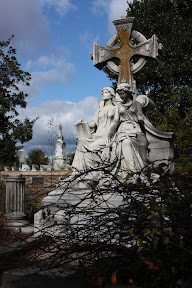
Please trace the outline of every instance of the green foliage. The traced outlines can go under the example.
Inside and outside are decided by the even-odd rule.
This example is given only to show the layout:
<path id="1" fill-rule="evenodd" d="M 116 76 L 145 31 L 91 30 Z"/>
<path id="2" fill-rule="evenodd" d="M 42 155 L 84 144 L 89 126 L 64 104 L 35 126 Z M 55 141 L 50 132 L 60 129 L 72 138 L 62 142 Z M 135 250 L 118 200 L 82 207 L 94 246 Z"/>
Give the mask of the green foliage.
<path id="1" fill-rule="evenodd" d="M 48 156 L 45 155 L 45 151 L 42 149 L 38 148 L 34 148 L 32 149 L 31 149 L 28 156 L 27 163 L 29 165 L 35 164 L 36 165 L 45 165 L 49 164 L 49 160 Z"/>
<path id="2" fill-rule="evenodd" d="M 34 223 L 34 214 L 40 210 L 41 208 L 41 201 L 47 194 L 43 187 L 40 185 L 35 184 L 26 182 L 28 183 L 25 184 L 25 201 L 24 205 L 25 209 L 25 212 L 30 223 Z"/>
<path id="3" fill-rule="evenodd" d="M 5 210 L 6 194 L 6 189 L 5 182 L 4 180 L 0 180 L 0 219 L 4 216 Z"/>
<path id="4" fill-rule="evenodd" d="M 71 152 L 67 154 L 67 158 L 66 161 L 67 159 L 67 164 L 72 165 L 73 160 L 75 155 L 75 152 Z"/>
<path id="5" fill-rule="evenodd" d="M 18 114 L 17 107 L 26 108 L 26 103 L 25 99 L 28 95 L 21 91 L 20 90 L 19 85 L 24 85 L 29 86 L 29 82 L 31 78 L 30 74 L 21 70 L 20 65 L 17 60 L 15 56 L 17 51 L 9 45 L 13 36 L 7 41 L 0 41 L 0 164 L 12 164 L 15 159 L 15 151 L 17 150 L 16 145 L 18 142 L 23 143 L 32 139 L 32 130 L 35 120 L 30 121 L 27 117 L 23 123 L 17 119 Z"/>
<path id="6" fill-rule="evenodd" d="M 165 49 L 164 53 L 161 58 L 160 64 L 151 59 L 147 59 L 147 65 L 134 76 L 137 82 L 139 93 L 145 93 L 150 90 L 149 97 L 153 100 L 156 105 L 155 111 L 150 113 L 150 118 L 157 128 L 164 131 L 172 131 L 176 134 L 175 147 L 175 155 L 178 162 L 177 168 L 180 168 L 189 162 L 192 154 L 192 147 L 191 143 L 192 133 L 192 112 L 191 103 L 192 91 L 191 84 L 192 68 L 191 64 L 192 38 L 192 15 L 191 17 L 192 4 L 191 0 L 147 0 L 135 1 L 127 6 L 129 6 L 127 11 L 128 15 L 136 18 L 139 22 L 140 26 L 137 30 L 149 38 L 155 33 L 163 45 Z M 116 80 L 118 78 L 110 72 L 109 78 Z"/>

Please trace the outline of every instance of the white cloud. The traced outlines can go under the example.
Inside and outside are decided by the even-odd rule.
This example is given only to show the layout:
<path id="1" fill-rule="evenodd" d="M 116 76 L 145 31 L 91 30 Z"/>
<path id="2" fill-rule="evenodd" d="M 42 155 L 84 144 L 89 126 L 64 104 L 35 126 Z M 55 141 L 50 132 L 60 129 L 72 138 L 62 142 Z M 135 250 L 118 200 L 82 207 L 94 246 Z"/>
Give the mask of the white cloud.
<path id="1" fill-rule="evenodd" d="M 54 7 L 57 13 L 61 16 L 63 16 L 71 10 L 77 9 L 77 6 L 73 5 L 69 0 L 41 0 L 41 2 L 44 6 L 48 6 L 47 7 L 52 9 Z"/>
<path id="2" fill-rule="evenodd" d="M 127 0 L 113 0 L 110 2 L 109 13 L 109 22 L 113 22 L 111 21 L 118 19 L 122 16 L 124 16 L 127 14 L 126 11 L 127 7 L 128 9 Z"/>
<path id="3" fill-rule="evenodd" d="M 69 101 L 59 101 L 61 100 L 48 101 L 42 104 L 37 107 L 31 107 L 29 106 L 25 109 L 18 109 L 20 117 L 22 121 L 27 117 L 33 119 L 38 116 L 40 117 L 36 122 L 34 126 L 33 132 L 33 139 L 24 145 L 24 149 L 29 150 L 35 147 L 35 148 L 44 147 L 47 151 L 47 153 L 50 153 L 50 144 L 48 140 L 50 138 L 50 134 L 48 132 L 48 123 L 50 119 L 50 115 L 54 118 L 53 127 L 57 135 L 58 124 L 61 123 L 62 125 L 63 134 L 65 141 L 67 144 L 67 152 L 75 150 L 76 135 L 74 125 L 78 120 L 82 119 L 89 122 L 93 119 L 97 106 L 98 99 L 90 96 L 86 98 L 82 101 L 74 103 Z"/>
<path id="4" fill-rule="evenodd" d="M 70 63 L 65 57 L 71 53 L 64 47 L 60 46 L 58 47 L 53 47 L 50 52 L 49 56 L 41 56 L 34 61 L 28 60 L 26 64 L 25 70 L 27 70 L 35 68 L 37 70 L 31 73 L 32 80 L 29 87 L 22 87 L 22 91 L 23 91 L 29 95 L 29 99 L 39 97 L 41 92 L 41 88 L 46 86 L 47 87 L 54 86 L 60 84 L 66 85 L 70 83 L 74 78 L 76 74 L 76 69 L 73 63 Z"/>
<path id="5" fill-rule="evenodd" d="M 92 1 L 92 8 L 94 12 L 95 13 L 99 14 L 106 13 L 108 11 L 109 5 L 111 0 L 94 0 L 96 1 Z"/>
<path id="6" fill-rule="evenodd" d="M 45 16 L 41 12 L 41 6 L 39 0 L 28 1 L 24 0 L 0 0 L 0 40 L 7 40 L 13 33 L 15 36 L 12 42 L 17 49 L 20 55 L 24 57 L 27 55 L 33 54 L 40 50 L 45 48 L 49 40 L 49 25 L 47 20 Z"/>
<path id="7" fill-rule="evenodd" d="M 35 85 L 36 86 L 40 87 L 41 86 L 46 86 L 44 85 L 50 86 L 60 84 L 65 84 L 70 82 L 73 78 L 76 72 L 74 67 L 73 64 L 69 63 L 66 63 L 64 69 L 56 70 L 58 69 L 51 69 L 46 71 L 34 72 L 31 73 L 32 77 L 31 86 Z"/>
<path id="8" fill-rule="evenodd" d="M 126 11 L 128 7 L 127 0 L 96 0 L 92 3 L 93 7 L 93 11 L 97 13 L 103 13 L 107 14 L 108 18 L 108 24 L 109 30 L 111 33 L 115 33 L 116 31 L 116 30 L 112 22 L 114 20 L 118 19 L 122 16 L 124 16 L 127 14 Z"/>
<path id="9" fill-rule="evenodd" d="M 37 55 L 41 51 L 46 48 L 49 42 L 50 38 L 50 24 L 47 17 L 43 14 L 43 10 L 47 7 L 57 12 L 59 16 L 63 16 L 71 10 L 77 8 L 67 0 L 0 0 L 0 40 L 7 40 L 12 34 L 16 35 L 12 41 L 12 44 L 17 50 L 19 56 L 24 58 L 29 56 Z"/>

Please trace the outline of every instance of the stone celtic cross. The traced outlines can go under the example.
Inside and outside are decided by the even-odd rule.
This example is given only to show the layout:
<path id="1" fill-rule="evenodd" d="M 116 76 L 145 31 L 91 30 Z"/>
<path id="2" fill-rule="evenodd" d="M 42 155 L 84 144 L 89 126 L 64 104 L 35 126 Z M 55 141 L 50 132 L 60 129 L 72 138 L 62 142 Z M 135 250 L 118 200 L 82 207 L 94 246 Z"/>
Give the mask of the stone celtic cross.
<path id="1" fill-rule="evenodd" d="M 144 66 L 146 62 L 145 57 L 151 57 L 158 60 L 159 55 L 159 51 L 163 48 L 162 44 L 158 42 L 156 35 L 154 35 L 148 40 L 139 32 L 134 29 L 139 25 L 137 21 L 134 17 L 125 17 L 118 20 L 113 21 L 114 24 L 118 33 L 119 34 L 114 35 L 107 44 L 106 47 L 100 46 L 94 43 L 92 56 L 94 66 L 101 70 L 105 65 L 113 72 L 119 75 L 118 78 L 118 84 L 125 82 L 133 86 L 133 78 L 132 74 L 137 72 Z M 139 60 L 135 63 L 133 63 L 132 58 L 134 55 L 139 55 Z M 120 60 L 120 66 L 116 65 L 114 61 L 116 58 Z"/>

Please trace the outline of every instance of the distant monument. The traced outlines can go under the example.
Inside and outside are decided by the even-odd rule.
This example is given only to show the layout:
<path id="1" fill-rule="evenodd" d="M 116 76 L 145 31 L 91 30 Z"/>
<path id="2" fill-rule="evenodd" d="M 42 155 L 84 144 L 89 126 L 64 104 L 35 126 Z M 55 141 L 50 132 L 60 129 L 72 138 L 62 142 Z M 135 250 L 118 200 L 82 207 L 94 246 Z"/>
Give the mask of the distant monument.
<path id="1" fill-rule="evenodd" d="M 55 157 L 54 170 L 65 170 L 66 168 L 66 160 L 65 151 L 66 145 L 64 141 L 64 139 L 62 135 L 62 126 L 63 125 L 59 124 L 58 133 L 58 137 L 57 141 L 55 145 Z"/>
<path id="2" fill-rule="evenodd" d="M 26 164 L 27 159 L 28 155 L 27 157 L 27 151 L 22 149 L 19 149 L 21 150 L 16 151 L 16 155 L 18 156 L 19 160 L 19 167 L 17 168 L 22 168 L 22 164 Z"/>

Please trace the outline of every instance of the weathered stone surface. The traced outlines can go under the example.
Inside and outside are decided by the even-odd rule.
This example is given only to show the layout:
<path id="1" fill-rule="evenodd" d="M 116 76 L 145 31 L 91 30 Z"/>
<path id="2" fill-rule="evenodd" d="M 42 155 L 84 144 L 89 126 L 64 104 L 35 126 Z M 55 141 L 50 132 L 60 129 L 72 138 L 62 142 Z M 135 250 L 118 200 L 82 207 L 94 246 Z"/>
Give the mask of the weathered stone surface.
<path id="1" fill-rule="evenodd" d="M 86 122 L 82 120 L 78 121 L 78 123 L 74 125 L 76 130 L 78 140 L 79 139 L 91 138 L 91 133 L 90 128 L 88 122 Z"/>
<path id="2" fill-rule="evenodd" d="M 26 221 L 26 216 L 24 212 L 24 196 L 25 182 L 25 178 L 20 174 L 10 174 L 6 179 L 6 211 L 5 215 L 7 219 L 6 225 L 9 229 L 17 231 L 21 231 L 21 227 L 28 225 L 28 221 Z"/>
<path id="3" fill-rule="evenodd" d="M 132 85 L 133 79 L 132 75 L 140 70 L 144 66 L 146 62 L 144 57 L 151 57 L 155 59 L 159 59 L 159 53 L 163 48 L 162 44 L 158 42 L 156 35 L 152 35 L 151 39 L 146 39 L 142 34 L 134 30 L 137 28 L 138 24 L 137 20 L 133 17 L 126 17 L 113 21 L 118 33 L 108 42 L 106 47 L 99 46 L 95 42 L 94 44 L 92 57 L 94 66 L 101 70 L 106 64 L 110 70 L 114 73 L 119 74 L 118 84 L 123 83 L 128 83 L 133 89 Z M 131 58 L 135 55 L 139 55 L 140 56 L 139 60 L 135 63 L 130 63 Z M 117 66 L 113 61 L 114 58 L 118 58 L 121 62 L 121 66 Z M 140 42 L 137 45 L 136 42 Z M 119 44 L 119 46 L 116 45 Z"/>
<path id="4" fill-rule="evenodd" d="M 84 189 L 74 191 L 70 190 L 66 193 L 64 192 L 64 188 L 60 187 L 53 191 L 46 197 L 42 201 L 42 210 L 38 211 L 35 215 L 34 220 L 35 233 L 39 234 L 40 233 L 50 233 L 55 236 L 61 233 L 60 229 L 58 229 L 58 225 L 61 225 L 62 230 L 68 222 L 69 225 L 84 221 L 86 222 L 90 216 L 88 216 L 90 211 L 92 216 L 93 214 L 93 210 L 95 214 L 104 212 L 107 209 L 117 207 L 123 204 L 123 196 L 119 194 L 105 193 L 107 194 L 96 197 L 97 205 L 95 203 L 92 199 L 86 199 L 86 195 L 87 195 L 92 191 Z M 74 216 L 68 219 L 68 211 L 65 209 L 70 209 L 69 206 L 73 207 L 73 205 L 78 205 Z M 84 212 L 82 216 L 82 211 Z M 63 223 L 65 225 L 62 227 Z M 81 212 L 81 215 L 78 213 Z"/>

